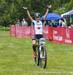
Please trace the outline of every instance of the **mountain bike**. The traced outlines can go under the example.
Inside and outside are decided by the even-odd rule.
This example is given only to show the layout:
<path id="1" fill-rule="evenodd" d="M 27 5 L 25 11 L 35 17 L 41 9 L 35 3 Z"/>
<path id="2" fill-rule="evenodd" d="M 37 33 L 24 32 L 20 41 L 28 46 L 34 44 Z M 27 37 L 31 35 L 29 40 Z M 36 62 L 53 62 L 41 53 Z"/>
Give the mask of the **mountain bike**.
<path id="1" fill-rule="evenodd" d="M 36 41 L 38 41 L 36 49 L 37 56 L 35 60 L 36 65 L 37 65 L 43 68 L 46 68 L 47 62 L 47 53 L 45 45 L 45 38 L 40 38 L 40 39 Z"/>

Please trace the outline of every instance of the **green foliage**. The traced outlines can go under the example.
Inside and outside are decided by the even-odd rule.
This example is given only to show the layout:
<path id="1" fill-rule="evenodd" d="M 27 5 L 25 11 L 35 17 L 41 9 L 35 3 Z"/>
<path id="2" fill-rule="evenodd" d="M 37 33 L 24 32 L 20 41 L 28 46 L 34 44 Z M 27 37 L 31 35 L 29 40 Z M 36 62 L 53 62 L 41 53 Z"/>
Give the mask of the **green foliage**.
<path id="1" fill-rule="evenodd" d="M 23 6 L 27 6 L 30 10 L 32 15 L 34 12 L 40 12 L 42 16 L 46 10 L 45 11 L 46 5 L 51 4 L 52 4 L 52 7 L 51 12 L 54 11 L 59 12 L 57 13 L 62 13 L 68 10 L 72 9 L 73 5 L 73 0 L 0 0 L 0 24 L 3 25 L 7 25 L 5 26 L 12 24 L 13 23 L 14 25 L 19 18 L 20 20 L 24 17 L 29 20 L 27 17 L 27 16 L 26 12 L 22 9 Z M 61 11 L 63 10 L 60 8 L 65 8 L 65 10 Z M 65 6 L 66 4 L 67 6 L 68 7 Z"/>
<path id="2" fill-rule="evenodd" d="M 67 10 L 69 10 L 73 9 L 73 0 L 70 0 L 70 1 L 67 6 Z"/>
<path id="3" fill-rule="evenodd" d="M 9 31 L 10 30 L 9 27 L 7 27 L 0 25 L 0 31 Z"/>

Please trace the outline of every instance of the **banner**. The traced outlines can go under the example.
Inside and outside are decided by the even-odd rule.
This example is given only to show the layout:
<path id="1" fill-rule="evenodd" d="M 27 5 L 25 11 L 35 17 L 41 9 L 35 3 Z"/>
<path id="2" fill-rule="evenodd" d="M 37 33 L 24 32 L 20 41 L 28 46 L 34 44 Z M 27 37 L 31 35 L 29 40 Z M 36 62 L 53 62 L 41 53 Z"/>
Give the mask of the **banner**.
<path id="1" fill-rule="evenodd" d="M 31 30 L 30 32 L 31 27 L 30 26 L 26 27 L 28 26 L 22 26 L 22 37 L 30 38 L 31 36 Z"/>
<path id="2" fill-rule="evenodd" d="M 70 39 L 73 40 L 73 28 L 70 28 Z"/>
<path id="3" fill-rule="evenodd" d="M 54 26 L 53 31 L 53 42 L 59 43 L 63 43 L 63 39 L 64 41 L 63 36 L 63 28 L 61 27 L 55 28 Z"/>
<path id="4" fill-rule="evenodd" d="M 48 26 L 48 35 L 47 35 L 49 40 L 52 41 L 53 39 L 53 27 Z"/>
<path id="5" fill-rule="evenodd" d="M 30 37 L 33 38 L 34 38 L 34 32 L 35 34 L 33 25 L 31 26 L 30 27 Z"/>
<path id="6" fill-rule="evenodd" d="M 44 26 L 43 29 L 43 34 L 45 39 L 49 40 L 49 39 L 48 36 L 49 38 L 48 33 L 48 26 Z"/>
<path id="7" fill-rule="evenodd" d="M 73 29 L 72 28 L 60 27 L 56 27 L 58 28 L 53 28 L 53 40 L 52 41 L 56 43 L 62 43 L 69 44 L 73 44 Z"/>
<path id="8" fill-rule="evenodd" d="M 73 28 L 59 27 L 51 27 L 47 25 L 48 26 L 44 26 L 43 29 L 43 34 L 46 39 L 56 43 L 62 43 L 69 44 L 73 44 Z M 33 38 L 34 36 L 34 30 L 33 26 L 19 26 L 11 25 L 10 28 L 10 34 L 11 36 L 15 36 L 20 38 L 24 37 L 22 38 Z"/>
<path id="9" fill-rule="evenodd" d="M 64 43 L 67 44 L 72 44 L 73 42 L 73 32 L 72 34 L 73 29 L 71 28 L 64 28 L 63 31 Z"/>
<path id="10" fill-rule="evenodd" d="M 16 26 L 16 37 L 21 38 L 22 38 L 22 32 L 23 34 L 22 26 Z"/>
<path id="11" fill-rule="evenodd" d="M 12 37 L 16 36 L 16 29 L 15 25 L 10 25 L 10 34 Z"/>

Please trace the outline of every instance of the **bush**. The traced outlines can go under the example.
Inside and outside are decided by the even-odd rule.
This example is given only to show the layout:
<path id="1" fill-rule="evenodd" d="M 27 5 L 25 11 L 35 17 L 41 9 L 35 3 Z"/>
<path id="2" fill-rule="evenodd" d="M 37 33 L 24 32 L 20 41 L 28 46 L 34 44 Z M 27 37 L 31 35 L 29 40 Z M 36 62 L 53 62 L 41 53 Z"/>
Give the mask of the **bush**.
<path id="1" fill-rule="evenodd" d="M 7 27 L 0 25 L 0 31 L 9 31 L 9 27 Z"/>

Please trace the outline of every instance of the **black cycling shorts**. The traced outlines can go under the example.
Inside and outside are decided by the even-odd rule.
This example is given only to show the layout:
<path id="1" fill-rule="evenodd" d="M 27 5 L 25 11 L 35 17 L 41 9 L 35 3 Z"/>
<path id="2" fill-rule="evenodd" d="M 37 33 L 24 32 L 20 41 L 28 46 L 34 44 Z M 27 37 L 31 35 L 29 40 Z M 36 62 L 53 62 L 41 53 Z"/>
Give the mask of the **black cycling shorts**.
<path id="1" fill-rule="evenodd" d="M 38 34 L 33 36 L 35 37 L 31 40 L 40 40 L 38 39 L 43 38 L 43 35 L 42 34 Z"/>

